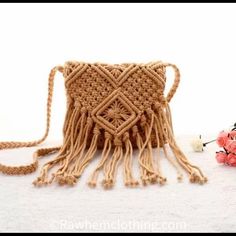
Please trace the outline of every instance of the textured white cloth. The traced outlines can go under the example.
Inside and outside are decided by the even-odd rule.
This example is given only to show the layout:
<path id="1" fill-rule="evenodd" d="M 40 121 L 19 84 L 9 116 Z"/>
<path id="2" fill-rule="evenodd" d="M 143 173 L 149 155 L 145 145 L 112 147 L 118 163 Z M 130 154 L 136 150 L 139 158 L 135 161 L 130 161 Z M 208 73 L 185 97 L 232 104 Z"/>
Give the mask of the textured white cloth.
<path id="1" fill-rule="evenodd" d="M 33 232 L 57 231 L 61 232 L 94 231 L 98 232 L 137 231 L 192 232 L 220 232 L 224 231 L 229 232 L 236 231 L 236 199 L 235 168 L 231 167 L 220 166 L 215 160 L 214 153 L 218 149 L 215 144 L 209 144 L 203 153 L 195 153 L 191 150 L 190 141 L 191 137 L 182 136 L 178 138 L 179 144 L 192 162 L 200 166 L 209 179 L 208 183 L 202 186 L 189 183 L 186 175 L 182 183 L 177 183 L 175 169 L 163 158 L 161 163 L 163 172 L 168 179 L 167 185 L 161 187 L 157 185 L 129 189 L 123 186 L 123 180 L 120 170 L 114 190 L 104 191 L 100 185 L 95 189 L 90 189 L 86 184 L 89 175 L 96 165 L 96 160 L 89 165 L 76 187 L 59 187 L 55 184 L 49 187 L 35 188 L 31 183 L 39 173 L 18 177 L 0 175 L 0 231 Z M 0 151 L 1 162 L 11 164 L 22 164 L 30 160 L 31 154 L 34 149 L 28 149 Z M 40 164 L 46 161 L 49 157 L 45 157 Z"/>

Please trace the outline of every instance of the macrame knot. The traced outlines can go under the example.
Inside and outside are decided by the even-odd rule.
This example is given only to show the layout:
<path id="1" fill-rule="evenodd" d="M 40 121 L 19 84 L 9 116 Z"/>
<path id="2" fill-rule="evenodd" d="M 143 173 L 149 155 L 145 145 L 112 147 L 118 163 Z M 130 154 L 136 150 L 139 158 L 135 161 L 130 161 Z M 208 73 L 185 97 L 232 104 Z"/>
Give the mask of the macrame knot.
<path id="1" fill-rule="evenodd" d="M 123 140 L 124 142 L 129 139 L 129 132 L 125 132 L 123 136 Z"/>
<path id="2" fill-rule="evenodd" d="M 154 105 L 154 109 L 157 111 L 159 111 L 161 108 L 162 107 L 160 103 L 158 102 L 157 101 Z"/>
<path id="3" fill-rule="evenodd" d="M 87 118 L 87 123 L 88 127 L 92 127 L 93 123 L 93 119 L 90 117 Z"/>
<path id="4" fill-rule="evenodd" d="M 88 110 L 84 107 L 81 108 L 81 113 L 86 113 L 87 111 Z"/>
<path id="5" fill-rule="evenodd" d="M 74 105 L 75 108 L 81 108 L 81 103 L 77 100 L 75 100 Z M 68 103 L 72 102 L 72 98 L 70 97 L 67 98 L 71 101 L 68 101 Z M 82 109 L 81 110 L 82 112 Z"/>
<path id="6" fill-rule="evenodd" d="M 66 184 L 66 178 L 62 175 L 56 175 L 55 178 L 59 185 L 61 185 L 61 186 Z"/>
<path id="7" fill-rule="evenodd" d="M 112 140 L 112 135 L 108 132 L 106 130 L 104 134 L 105 138 L 105 139 Z"/>
<path id="8" fill-rule="evenodd" d="M 142 127 L 145 126 L 145 125 L 147 121 L 147 117 L 146 119 L 145 115 L 141 115 L 141 119 L 140 124 Z"/>
<path id="9" fill-rule="evenodd" d="M 148 116 L 151 116 L 153 114 L 153 110 L 150 108 L 149 107 L 146 111 Z"/>
<path id="10" fill-rule="evenodd" d="M 38 177 L 34 182 L 33 180 L 33 185 L 37 187 L 41 187 L 45 184 L 44 183 L 41 177 Z"/>
<path id="11" fill-rule="evenodd" d="M 77 180 L 75 176 L 71 175 L 67 175 L 64 179 L 64 180 L 66 184 L 72 186 L 76 184 Z"/>
<path id="12" fill-rule="evenodd" d="M 138 132 L 138 128 L 137 125 L 133 126 L 132 129 L 133 137 L 135 137 L 136 136 Z"/>
<path id="13" fill-rule="evenodd" d="M 159 88 L 161 89 L 157 89 L 157 91 L 156 91 L 158 95 L 164 94 L 163 93 L 163 88 Z"/>
<path id="14" fill-rule="evenodd" d="M 93 134 L 98 135 L 100 135 L 101 131 L 100 133 L 100 127 L 97 125 L 96 124 L 93 130 Z"/>
<path id="15" fill-rule="evenodd" d="M 117 146 L 122 146 L 122 142 L 120 138 L 116 137 L 114 139 L 114 145 Z"/>

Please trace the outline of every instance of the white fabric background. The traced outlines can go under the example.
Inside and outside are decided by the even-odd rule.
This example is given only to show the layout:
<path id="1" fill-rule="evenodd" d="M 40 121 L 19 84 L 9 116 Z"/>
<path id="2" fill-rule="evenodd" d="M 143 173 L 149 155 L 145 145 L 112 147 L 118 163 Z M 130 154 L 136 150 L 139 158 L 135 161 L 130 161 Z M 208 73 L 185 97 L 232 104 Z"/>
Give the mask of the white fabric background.
<path id="1" fill-rule="evenodd" d="M 209 179 L 208 183 L 202 186 L 189 183 L 186 175 L 182 183 L 177 183 L 175 171 L 165 159 L 161 162 L 163 171 L 168 179 L 168 183 L 161 187 L 157 185 L 132 189 L 124 188 L 121 173 L 118 174 L 116 186 L 113 190 L 105 191 L 100 185 L 95 189 L 90 189 L 86 184 L 89 175 L 96 165 L 96 160 L 88 167 L 78 184 L 74 187 L 60 187 L 56 184 L 38 189 L 31 184 L 37 175 L 33 174 L 28 176 L 17 177 L 1 176 L 0 187 L 0 231 L 22 231 L 37 232 L 41 231 L 80 232 L 85 231 L 94 232 L 121 232 L 139 232 L 143 231 L 164 232 L 235 232 L 236 228 L 235 221 L 236 199 L 235 168 L 222 166 L 217 164 L 214 157 L 214 152 L 218 149 L 215 144 L 209 145 L 203 153 L 193 153 L 189 145 L 190 136 L 182 136 L 177 139 L 191 161 L 200 166 Z M 4 151 L 1 154 L 5 163 L 29 163 L 32 148 L 20 150 Z"/>

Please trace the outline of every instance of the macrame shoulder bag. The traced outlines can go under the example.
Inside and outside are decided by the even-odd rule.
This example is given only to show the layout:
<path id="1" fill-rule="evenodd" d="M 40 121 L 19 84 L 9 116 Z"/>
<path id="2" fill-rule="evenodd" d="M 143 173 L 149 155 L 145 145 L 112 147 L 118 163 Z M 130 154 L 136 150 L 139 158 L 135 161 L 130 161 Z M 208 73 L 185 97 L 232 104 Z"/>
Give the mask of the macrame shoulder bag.
<path id="1" fill-rule="evenodd" d="M 34 154 L 34 160 L 32 164 L 24 166 L 7 166 L 0 163 L 0 172 L 4 174 L 13 175 L 29 174 L 37 170 L 39 158 L 46 155 L 57 153 L 56 157 L 45 164 L 42 168 L 39 176 L 33 183 L 37 186 L 47 185 L 56 182 L 62 185 L 66 184 L 73 185 L 77 182 L 86 167 L 95 156 L 97 150 L 102 149 L 97 165 L 88 182 L 91 187 L 95 187 L 100 173 L 103 172 L 103 178 L 102 185 L 106 188 L 110 188 L 114 185 L 118 167 L 122 166 L 125 185 L 132 187 L 141 183 L 145 185 L 154 183 L 165 184 L 166 178 L 161 174 L 160 163 L 161 154 L 176 168 L 178 180 L 182 180 L 182 169 L 188 173 L 191 182 L 204 184 L 207 180 L 200 169 L 189 162 L 176 143 L 174 138 L 169 103 L 175 93 L 180 81 L 180 74 L 178 68 L 173 64 L 158 62 L 143 64 L 117 64 L 87 63 L 71 61 L 62 66 L 55 67 L 51 71 L 49 77 L 47 108 L 47 125 L 45 134 L 41 139 L 30 142 L 0 142 L 0 149 L 5 149 L 36 146 L 44 141 L 48 137 L 50 122 L 51 106 L 55 73 L 59 71 L 64 74 L 67 99 L 67 110 L 63 130 L 63 144 L 59 147 L 38 149 Z M 175 74 L 175 82 L 165 98 L 164 92 L 166 83 L 166 67 L 173 67 Z M 134 160 L 139 163 L 140 181 L 136 180 L 132 170 Z M 133 149 L 138 149 L 138 155 L 133 155 Z"/>

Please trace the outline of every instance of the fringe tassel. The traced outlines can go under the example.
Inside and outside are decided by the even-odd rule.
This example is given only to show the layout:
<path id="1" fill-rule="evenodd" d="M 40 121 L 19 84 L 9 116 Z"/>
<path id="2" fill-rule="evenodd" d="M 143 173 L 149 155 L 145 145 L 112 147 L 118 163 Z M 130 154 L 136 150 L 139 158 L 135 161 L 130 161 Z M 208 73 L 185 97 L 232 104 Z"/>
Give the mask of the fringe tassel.
<path id="1" fill-rule="evenodd" d="M 157 172 L 160 177 L 161 175 L 161 180 L 162 180 L 160 184 L 162 184 L 166 182 L 168 180 L 164 177 L 163 176 L 160 164 L 160 157 L 161 159 L 160 150 L 160 143 L 161 143 L 163 147 L 164 143 L 164 140 L 161 134 L 160 136 L 159 133 L 157 130 L 157 126 L 154 125 L 155 134 L 157 145 L 156 149 L 157 155 L 156 160 Z"/>
<path id="2" fill-rule="evenodd" d="M 89 148 L 87 152 L 83 158 L 84 146 L 79 160 L 76 165 L 74 169 L 74 175 L 80 177 L 86 167 L 92 159 L 94 156 L 97 150 L 97 143 L 100 133 L 100 129 L 97 124 L 94 128 L 93 133 L 93 137 Z M 87 134 L 86 137 L 87 139 Z M 86 143 L 85 144 L 86 146 Z"/>
<path id="3" fill-rule="evenodd" d="M 74 110 L 74 106 L 72 102 L 68 102 L 66 116 L 65 114 L 65 119 L 64 119 L 65 121 L 63 127 L 63 137 L 65 137 L 67 131 L 70 127 L 71 118 Z"/>
<path id="4" fill-rule="evenodd" d="M 104 147 L 102 153 L 102 157 L 97 167 L 94 171 L 90 177 L 90 180 L 88 181 L 88 185 L 93 188 L 97 186 L 97 182 L 99 174 L 99 173 L 104 166 L 107 161 L 109 157 L 110 152 L 112 147 L 112 135 L 107 132 L 105 132 L 105 138 Z"/>
<path id="5" fill-rule="evenodd" d="M 166 106 L 165 113 L 168 120 L 168 123 L 171 129 L 173 136 L 174 134 L 173 127 L 172 116 L 169 104 L 167 102 Z"/>
<path id="6" fill-rule="evenodd" d="M 190 182 L 204 184 L 207 180 L 206 178 L 198 167 L 191 164 L 187 159 L 176 143 L 173 132 L 171 114 L 168 104 L 155 104 L 154 109 L 150 109 L 141 115 L 139 119 L 132 129 L 128 130 L 120 137 L 114 136 L 101 128 L 98 124 L 94 123 L 89 113 L 85 108 L 82 108 L 77 104 L 75 108 L 72 102 L 68 106 L 65 123 L 63 129 L 64 138 L 62 147 L 39 149 L 35 154 L 35 158 L 58 152 L 58 155 L 52 160 L 48 162 L 43 166 L 39 176 L 34 182 L 35 186 L 40 186 L 50 184 L 54 181 L 61 185 L 75 185 L 85 169 L 94 157 L 98 147 L 98 143 L 100 136 L 104 141 L 102 156 L 100 161 L 90 177 L 88 184 L 91 187 L 96 187 L 100 171 L 104 173 L 104 178 L 101 185 L 106 189 L 114 187 L 117 171 L 120 163 L 123 162 L 123 168 L 124 182 L 127 187 L 136 187 L 140 183 L 134 178 L 132 169 L 133 163 L 133 142 L 136 142 L 139 152 L 138 159 L 141 177 L 141 181 L 143 185 L 158 183 L 163 186 L 167 179 L 163 176 L 160 164 L 160 151 L 162 148 L 165 157 L 176 170 L 178 180 L 181 181 L 183 176 L 181 170 L 182 168 L 189 174 Z M 156 139 L 157 148 L 156 149 L 157 154 L 154 156 L 152 147 L 153 137 Z M 168 149 L 170 148 L 176 159 L 170 156 Z M 54 167 L 58 167 L 55 173 L 49 175 Z"/>
<path id="7" fill-rule="evenodd" d="M 57 182 L 62 185 L 66 184 L 70 185 L 74 185 L 77 181 L 77 180 L 80 176 L 77 172 L 82 159 L 83 159 L 84 152 L 87 144 L 88 136 L 92 127 L 93 123 L 91 117 L 86 117 L 86 111 L 84 110 L 82 114 L 81 121 L 81 125 L 80 123 L 79 128 L 74 131 L 77 131 L 73 133 L 71 139 L 72 143 L 70 152 L 65 159 L 62 166 L 61 167 L 57 172 L 55 176 L 56 176 Z M 75 145 L 72 144 L 75 143 Z"/>
<path id="8" fill-rule="evenodd" d="M 105 173 L 104 179 L 102 182 L 103 187 L 106 189 L 110 189 L 114 186 L 115 182 L 115 177 L 117 172 L 118 166 L 123 157 L 123 153 L 122 142 L 120 138 L 116 137 L 114 139 L 114 144 L 115 146 L 113 154 L 110 159 L 109 162 L 106 163 L 104 167 L 104 175 Z"/>
<path id="9" fill-rule="evenodd" d="M 138 181 L 134 179 L 132 172 L 132 166 L 133 150 L 129 135 L 129 133 L 127 132 L 125 132 L 123 138 L 123 140 L 125 145 L 125 149 L 126 151 L 124 155 L 124 175 L 125 185 L 128 187 L 135 187 L 140 184 L 139 183 Z"/>
<path id="10" fill-rule="evenodd" d="M 163 151 L 166 158 L 176 170 L 177 172 L 177 177 L 178 181 L 182 181 L 183 176 L 181 171 L 180 167 L 175 160 L 170 157 L 167 151 L 166 145 L 165 142 L 165 132 L 163 127 L 159 124 L 158 120 L 157 115 L 154 115 L 155 122 L 154 131 L 155 129 L 156 139 L 158 143 L 157 147 L 159 150 L 159 142 L 163 143 L 162 144 Z M 162 133 L 160 132 L 161 130 L 163 131 Z"/>
<path id="11" fill-rule="evenodd" d="M 150 139 L 154 124 L 154 113 L 150 110 L 148 111 L 148 115 L 150 118 L 150 126 L 148 121 L 147 123 L 147 118 L 143 115 L 141 118 L 140 126 L 143 128 L 145 135 L 145 142 L 143 143 L 142 139 L 139 133 L 136 134 L 136 139 L 137 145 L 139 149 L 139 156 L 138 158 L 140 166 L 141 172 L 141 178 L 143 185 L 158 183 L 162 185 L 166 182 L 166 178 L 162 176 L 160 172 L 160 167 L 159 170 L 158 170 L 153 157 L 151 139 Z M 156 141 L 159 142 L 159 139 Z"/>

